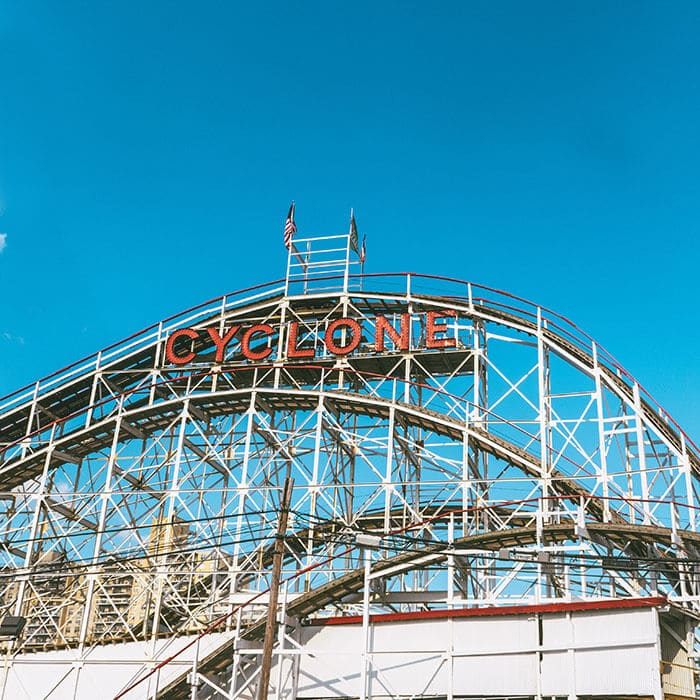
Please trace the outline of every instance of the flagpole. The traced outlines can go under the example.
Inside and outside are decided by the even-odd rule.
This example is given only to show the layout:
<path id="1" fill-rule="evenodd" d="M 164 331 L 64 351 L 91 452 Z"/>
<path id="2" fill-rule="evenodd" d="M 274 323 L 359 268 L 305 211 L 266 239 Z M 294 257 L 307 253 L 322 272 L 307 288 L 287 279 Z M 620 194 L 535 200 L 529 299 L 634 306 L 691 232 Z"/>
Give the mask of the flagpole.
<path id="1" fill-rule="evenodd" d="M 292 260 L 292 254 L 296 249 L 293 242 L 293 236 L 296 231 L 296 226 L 294 220 L 295 203 L 293 199 L 285 221 L 283 237 L 285 245 L 288 251 L 287 271 L 285 283 L 285 297 L 289 292 L 289 288 Z"/>

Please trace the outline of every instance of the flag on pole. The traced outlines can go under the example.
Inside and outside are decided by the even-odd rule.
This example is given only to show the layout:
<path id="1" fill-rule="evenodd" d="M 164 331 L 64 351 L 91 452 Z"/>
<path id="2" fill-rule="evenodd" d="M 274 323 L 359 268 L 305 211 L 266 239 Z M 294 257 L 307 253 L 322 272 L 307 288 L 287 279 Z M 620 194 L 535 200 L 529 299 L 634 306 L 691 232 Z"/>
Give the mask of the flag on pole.
<path id="1" fill-rule="evenodd" d="M 350 232 L 350 247 L 359 257 L 359 245 L 358 234 L 355 220 L 353 211 L 351 209 Z"/>
<path id="2" fill-rule="evenodd" d="M 366 257 L 366 235 L 363 235 L 362 243 L 359 255 L 360 263 L 364 264 Z"/>
<path id="3" fill-rule="evenodd" d="M 295 204 L 296 203 L 292 202 L 285 222 L 284 231 L 284 244 L 287 249 L 290 249 L 292 244 L 292 237 L 295 232 L 296 234 L 297 228 L 294 220 Z"/>

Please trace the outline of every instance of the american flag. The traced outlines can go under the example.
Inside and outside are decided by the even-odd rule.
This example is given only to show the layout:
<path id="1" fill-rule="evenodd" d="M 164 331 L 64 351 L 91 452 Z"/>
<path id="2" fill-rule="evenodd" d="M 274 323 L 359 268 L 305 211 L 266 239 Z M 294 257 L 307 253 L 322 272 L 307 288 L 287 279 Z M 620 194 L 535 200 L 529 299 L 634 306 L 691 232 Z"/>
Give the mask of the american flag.
<path id="1" fill-rule="evenodd" d="M 295 205 L 292 201 L 285 223 L 284 230 L 284 244 L 287 249 L 290 249 L 292 244 L 292 237 L 295 232 L 296 234 L 297 228 L 294 219 Z"/>

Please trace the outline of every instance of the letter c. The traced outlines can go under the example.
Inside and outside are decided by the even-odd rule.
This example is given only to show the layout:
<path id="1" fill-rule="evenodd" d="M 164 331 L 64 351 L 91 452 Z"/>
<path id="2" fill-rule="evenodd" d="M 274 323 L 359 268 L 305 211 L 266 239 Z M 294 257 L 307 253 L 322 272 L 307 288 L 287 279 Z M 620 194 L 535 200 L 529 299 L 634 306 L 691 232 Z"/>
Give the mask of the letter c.
<path id="1" fill-rule="evenodd" d="M 198 333 L 192 329 L 179 329 L 170 335 L 166 343 L 166 358 L 170 363 L 177 364 L 185 364 L 191 362 L 197 354 L 191 351 L 184 355 L 177 355 L 174 351 L 174 344 L 177 339 L 182 336 L 185 336 L 193 340 L 198 337 Z"/>
<path id="2" fill-rule="evenodd" d="M 272 348 L 268 346 L 262 350 L 256 351 L 250 348 L 251 337 L 255 334 L 265 334 L 269 336 L 273 335 L 274 329 L 268 324 L 256 324 L 247 330 L 243 335 L 241 343 L 243 356 L 252 361 L 262 360 L 268 357 L 272 352 Z"/>

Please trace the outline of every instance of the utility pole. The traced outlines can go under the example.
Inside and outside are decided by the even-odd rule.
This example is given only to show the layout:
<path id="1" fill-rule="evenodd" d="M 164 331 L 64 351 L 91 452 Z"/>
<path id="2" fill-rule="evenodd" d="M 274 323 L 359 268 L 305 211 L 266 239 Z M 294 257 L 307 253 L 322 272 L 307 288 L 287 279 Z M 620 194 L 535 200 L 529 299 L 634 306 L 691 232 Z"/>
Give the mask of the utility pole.
<path id="1" fill-rule="evenodd" d="M 260 676 L 258 688 L 258 700 L 267 700 L 271 666 L 272 650 L 275 632 L 277 608 L 285 539 L 289 510 L 294 482 L 293 478 L 287 476 L 285 479 L 273 551 L 273 558 L 272 579 L 269 594 L 269 598 Z"/>

